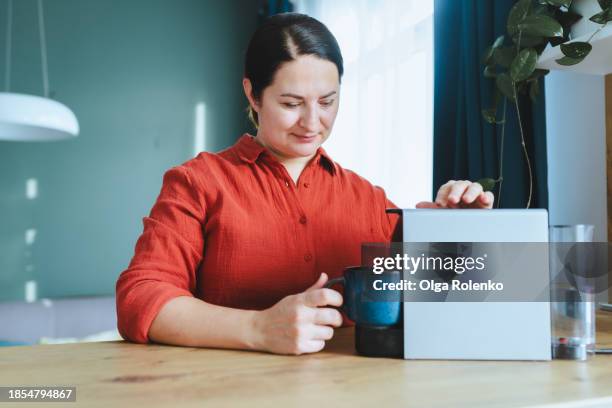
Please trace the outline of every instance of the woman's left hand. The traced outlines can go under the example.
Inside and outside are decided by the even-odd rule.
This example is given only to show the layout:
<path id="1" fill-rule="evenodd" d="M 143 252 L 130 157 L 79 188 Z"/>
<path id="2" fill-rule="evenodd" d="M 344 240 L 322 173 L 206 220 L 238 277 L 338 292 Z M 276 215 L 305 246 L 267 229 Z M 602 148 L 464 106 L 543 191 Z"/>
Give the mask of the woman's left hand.
<path id="1" fill-rule="evenodd" d="M 456 181 L 452 180 L 441 186 L 437 193 L 435 202 L 419 202 L 415 208 L 432 208 L 436 209 L 453 208 L 461 208 L 492 209 L 494 201 L 494 196 L 492 192 L 484 192 L 481 184 L 465 180 Z"/>

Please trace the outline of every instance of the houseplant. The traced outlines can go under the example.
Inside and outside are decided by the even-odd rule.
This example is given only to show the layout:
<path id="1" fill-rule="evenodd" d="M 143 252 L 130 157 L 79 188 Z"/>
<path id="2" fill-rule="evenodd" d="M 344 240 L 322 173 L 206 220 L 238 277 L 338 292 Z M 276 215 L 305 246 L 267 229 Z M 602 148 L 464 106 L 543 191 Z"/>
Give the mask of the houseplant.
<path id="1" fill-rule="evenodd" d="M 517 117 L 521 142 L 529 177 L 529 193 L 526 207 L 530 208 L 533 192 L 533 178 L 532 169 L 525 143 L 525 138 L 519 103 L 519 95 L 528 95 L 533 100 L 537 100 L 540 79 L 547 75 L 550 71 L 535 68 L 538 58 L 549 44 L 553 46 L 559 45 L 564 56 L 556 61 L 559 65 L 576 65 L 586 58 L 592 49 L 591 41 L 612 18 L 612 0 L 596 0 L 602 10 L 588 19 L 601 26 L 585 41 L 570 41 L 570 27 L 583 17 L 571 10 L 572 0 L 518 0 L 509 12 L 506 27 L 507 33 L 498 37 L 486 51 L 483 60 L 485 77 L 495 81 L 494 107 L 482 110 L 483 119 L 490 124 L 501 126 L 501 144 L 499 164 L 499 175 L 498 179 L 486 178 L 479 180 L 485 190 L 492 190 L 498 182 L 500 196 L 503 179 L 503 151 L 508 101 L 514 107 Z"/>

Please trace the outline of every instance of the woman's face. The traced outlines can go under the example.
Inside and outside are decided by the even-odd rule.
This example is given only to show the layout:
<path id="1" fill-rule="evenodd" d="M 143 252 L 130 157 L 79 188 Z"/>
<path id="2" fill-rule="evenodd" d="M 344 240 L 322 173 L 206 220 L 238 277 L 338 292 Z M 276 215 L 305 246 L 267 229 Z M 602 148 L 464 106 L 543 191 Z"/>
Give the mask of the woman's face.
<path id="1" fill-rule="evenodd" d="M 340 86 L 338 71 L 335 63 L 310 55 L 303 55 L 292 61 L 283 63 L 276 73 L 272 84 L 264 89 L 258 104 L 250 96 L 250 82 L 246 78 L 244 85 L 252 107 L 258 113 L 259 127 L 256 139 L 281 159 L 308 158 L 313 156 L 318 148 L 328 137 L 331 131 L 338 111 Z"/>

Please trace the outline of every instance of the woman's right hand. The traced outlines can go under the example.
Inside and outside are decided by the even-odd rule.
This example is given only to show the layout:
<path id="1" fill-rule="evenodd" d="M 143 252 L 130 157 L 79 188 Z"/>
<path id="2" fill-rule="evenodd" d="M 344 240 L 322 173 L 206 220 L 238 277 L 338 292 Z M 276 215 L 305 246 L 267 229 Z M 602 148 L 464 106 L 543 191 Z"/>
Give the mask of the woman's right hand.
<path id="1" fill-rule="evenodd" d="M 326 306 L 341 306 L 343 301 L 342 296 L 339 292 L 323 287 L 328 279 L 327 274 L 322 273 L 316 283 L 304 292 L 294 295 L 287 296 L 270 308 L 256 313 L 253 319 L 254 348 L 279 354 L 292 354 L 297 355 L 317 352 L 323 349 L 326 341 L 333 337 L 334 328 L 342 325 L 342 316 L 338 310 Z"/>

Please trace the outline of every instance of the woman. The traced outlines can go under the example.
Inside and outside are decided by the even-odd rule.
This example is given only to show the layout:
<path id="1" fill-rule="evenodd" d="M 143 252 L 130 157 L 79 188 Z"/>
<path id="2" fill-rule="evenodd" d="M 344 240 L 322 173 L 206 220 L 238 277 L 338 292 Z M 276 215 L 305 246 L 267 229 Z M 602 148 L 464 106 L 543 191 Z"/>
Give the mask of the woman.
<path id="1" fill-rule="evenodd" d="M 344 267 L 360 263 L 361 242 L 390 242 L 397 220 L 385 214 L 385 209 L 393 206 L 382 190 L 334 162 L 320 146 L 330 135 L 338 109 L 343 68 L 340 50 L 334 37 L 322 23 L 305 15 L 290 13 L 270 17 L 255 33 L 247 48 L 243 85 L 257 130 L 256 137 L 244 134 L 234 146 L 217 154 L 205 153 L 165 173 L 162 189 L 149 217 L 144 218 L 144 230 L 138 241 L 132 261 L 117 281 L 118 331 L 128 340 L 144 343 L 151 341 L 177 345 L 262 350 L 282 354 L 300 354 L 320 351 L 333 335 L 333 329 L 342 325 L 342 315 L 334 308 L 343 304 L 340 293 L 323 287 L 329 277 L 340 276 Z M 451 181 L 440 188 L 435 203 L 419 203 L 419 207 L 435 208 L 460 207 L 492 208 L 493 196 L 476 183 Z"/>

